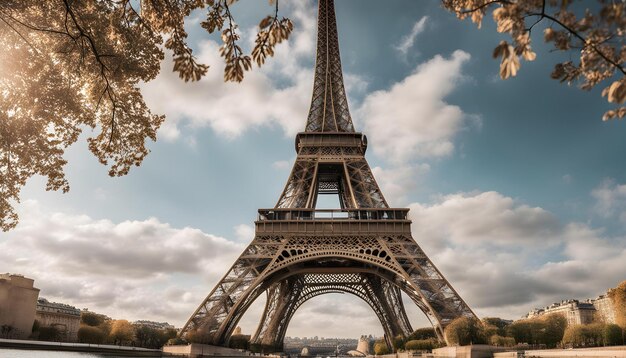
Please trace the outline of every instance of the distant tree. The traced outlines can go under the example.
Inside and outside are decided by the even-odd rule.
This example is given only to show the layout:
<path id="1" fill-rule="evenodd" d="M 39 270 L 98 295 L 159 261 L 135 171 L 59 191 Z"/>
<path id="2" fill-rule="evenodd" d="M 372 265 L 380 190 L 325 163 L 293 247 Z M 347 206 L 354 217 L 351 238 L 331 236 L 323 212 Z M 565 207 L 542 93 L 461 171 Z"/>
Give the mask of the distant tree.
<path id="1" fill-rule="evenodd" d="M 43 326 L 45 327 L 40 327 L 39 330 L 38 340 L 43 341 L 60 341 L 62 337 L 61 338 L 61 333 L 58 328 L 57 328 L 53 326 Z"/>
<path id="2" fill-rule="evenodd" d="M 113 320 L 109 319 L 106 319 L 104 322 L 99 325 L 98 324 L 98 328 L 102 330 L 105 334 L 105 342 L 109 341 L 109 337 L 111 332 L 112 324 Z"/>
<path id="3" fill-rule="evenodd" d="M 405 349 L 408 351 L 412 351 L 431 350 L 437 346 L 437 342 L 435 340 L 431 339 L 422 339 L 418 340 L 411 340 L 406 342 L 405 345 Z"/>
<path id="4" fill-rule="evenodd" d="M 549 347 L 554 347 L 562 340 L 567 321 L 562 315 L 556 314 L 546 315 L 546 316 L 529 319 L 520 320 L 513 323 L 505 328 L 506 335 L 514 338 L 516 342 L 520 343 L 537 344 L 544 344 Z"/>
<path id="5" fill-rule="evenodd" d="M 170 346 L 173 345 L 185 345 L 189 343 L 184 339 L 180 337 L 173 337 L 175 338 L 170 338 L 165 344 Z"/>
<path id="6" fill-rule="evenodd" d="M 80 318 L 80 323 L 84 325 L 96 327 L 102 325 L 106 319 L 106 316 L 92 312 L 88 311 L 81 311 Z"/>
<path id="7" fill-rule="evenodd" d="M 496 334 L 489 337 L 489 344 L 496 346 L 510 347 L 515 346 L 516 343 L 514 338 L 512 337 L 504 337 Z"/>
<path id="8" fill-rule="evenodd" d="M 562 341 L 567 324 L 567 320 L 563 315 L 557 314 L 546 315 L 546 316 L 542 318 L 544 324 L 542 328 L 542 338 L 540 343 L 544 344 L 548 347 L 551 348 L 555 347 Z"/>
<path id="9" fill-rule="evenodd" d="M 496 326 L 489 324 L 484 323 L 484 320 L 483 322 L 483 334 L 487 341 L 489 341 L 489 338 L 493 336 L 498 335 L 498 329 Z"/>
<path id="10" fill-rule="evenodd" d="M 170 338 L 165 330 L 156 329 L 141 325 L 135 328 L 135 337 L 134 341 L 136 346 L 147 348 L 158 349 L 162 347 Z"/>
<path id="11" fill-rule="evenodd" d="M 78 336 L 78 341 L 81 343 L 100 344 L 104 343 L 106 336 L 105 332 L 103 332 L 100 328 L 88 325 L 82 324 L 77 332 Z"/>
<path id="12" fill-rule="evenodd" d="M 39 321 L 36 318 L 33 323 L 33 325 L 31 331 L 31 332 L 35 333 L 33 332 L 38 332 L 40 327 L 41 326 Z"/>
<path id="13" fill-rule="evenodd" d="M 424 328 L 419 328 L 417 329 L 407 337 L 407 340 L 418 340 L 437 339 L 437 336 L 434 328 L 430 327 L 422 327 Z"/>
<path id="14" fill-rule="evenodd" d="M 602 333 L 603 337 L 603 345 L 608 346 L 620 345 L 624 343 L 623 340 L 623 332 L 620 326 L 613 324 L 604 324 Z"/>
<path id="15" fill-rule="evenodd" d="M 184 337 L 188 342 L 193 343 L 207 344 L 209 343 L 208 339 L 208 335 L 206 329 L 202 327 L 196 329 L 188 331 L 185 335 L 185 337 Z M 259 352 L 261 352 L 260 349 Z"/>
<path id="16" fill-rule="evenodd" d="M 473 317 L 461 317 L 452 321 L 445 329 L 445 333 L 448 343 L 452 345 L 460 345 L 460 346 L 472 344 L 481 344 L 486 343 L 486 338 L 484 332 L 484 328 L 481 322 L 477 319 Z"/>
<path id="17" fill-rule="evenodd" d="M 606 346 L 622 344 L 622 331 L 620 327 L 614 324 L 597 323 L 581 325 L 572 325 L 566 328 L 563 340 L 563 345 L 570 345 L 574 347 L 585 347 Z"/>
<path id="18" fill-rule="evenodd" d="M 392 342 L 393 344 L 394 351 L 397 351 L 405 348 L 406 337 L 405 337 L 402 335 L 396 335 L 398 336 L 394 337 Z"/>
<path id="19" fill-rule="evenodd" d="M 570 345 L 574 347 L 580 347 L 585 345 L 586 341 L 586 333 L 583 325 L 571 325 L 566 328 L 562 342 L 566 346 Z"/>
<path id="20" fill-rule="evenodd" d="M 249 349 L 249 345 L 250 335 L 246 335 L 240 334 L 237 335 L 233 334 L 230 339 L 229 343 L 229 347 L 236 349 L 242 349 L 246 350 Z"/>
<path id="21" fill-rule="evenodd" d="M 113 344 L 120 345 L 124 345 L 128 344 L 133 341 L 134 337 L 134 328 L 130 322 L 126 320 L 114 320 L 111 324 L 111 329 L 109 335 L 109 339 Z"/>
<path id="22" fill-rule="evenodd" d="M 493 326 L 497 328 L 497 334 L 501 336 L 505 336 L 506 334 L 506 327 L 511 324 L 510 323 L 500 318 L 496 317 L 487 317 L 482 319 L 482 320 L 484 324 Z"/>
<path id="23" fill-rule="evenodd" d="M 620 326 L 622 329 L 626 330 L 626 280 L 620 283 L 616 288 L 609 290 L 608 295 L 612 301 L 614 307 L 616 320 L 616 324 Z"/>
<path id="24" fill-rule="evenodd" d="M 165 333 L 164 333 L 167 338 L 170 339 L 176 338 L 178 335 L 178 333 L 176 329 L 171 328 L 167 328 L 166 330 L 165 328 Z"/>
<path id="25" fill-rule="evenodd" d="M 5 325 L 0 326 L 0 338 L 6 338 L 4 339 L 12 338 L 16 331 L 16 329 L 11 325 L 3 324 Z"/>
<path id="26" fill-rule="evenodd" d="M 379 340 L 374 343 L 374 354 L 377 355 L 382 355 L 389 354 L 390 352 L 390 350 L 387 344 L 384 340 Z"/>
<path id="27" fill-rule="evenodd" d="M 516 342 L 521 343 L 526 343 L 530 344 L 534 343 L 533 340 L 533 336 L 531 328 L 530 320 L 519 320 L 514 322 L 510 325 L 506 327 L 505 332 L 506 330 L 506 335 L 514 338 Z"/>

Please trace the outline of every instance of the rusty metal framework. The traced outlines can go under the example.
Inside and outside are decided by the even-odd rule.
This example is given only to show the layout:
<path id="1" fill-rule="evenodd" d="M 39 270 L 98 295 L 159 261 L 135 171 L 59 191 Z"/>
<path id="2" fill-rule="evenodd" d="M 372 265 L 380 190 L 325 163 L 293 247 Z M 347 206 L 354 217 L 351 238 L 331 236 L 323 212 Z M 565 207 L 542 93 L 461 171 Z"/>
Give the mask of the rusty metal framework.
<path id="1" fill-rule="evenodd" d="M 280 348 L 289 323 L 297 309 L 309 299 L 326 293 L 348 293 L 363 299 L 379 318 L 388 342 L 398 334 L 408 335 L 412 331 L 401 297 L 402 291 L 421 309 L 433 325 L 440 339 L 444 338 L 444 329 L 455 318 L 475 315 L 430 260 L 411 236 L 408 209 L 389 208 L 364 156 L 367 148 L 366 136 L 354 131 L 348 108 L 342 77 L 333 0 L 319 0 L 318 39 L 317 57 L 312 104 L 305 131 L 296 136 L 297 159 L 275 208 L 260 210 L 255 226 L 256 236 L 230 269 L 193 314 L 183 329 L 182 334 L 192 334 L 196 341 L 217 345 L 227 345 L 237 323 L 249 307 L 265 291 L 267 295 L 266 308 L 252 342 Z M 338 195 L 340 208 L 336 210 L 316 210 L 317 198 L 321 195 Z"/>

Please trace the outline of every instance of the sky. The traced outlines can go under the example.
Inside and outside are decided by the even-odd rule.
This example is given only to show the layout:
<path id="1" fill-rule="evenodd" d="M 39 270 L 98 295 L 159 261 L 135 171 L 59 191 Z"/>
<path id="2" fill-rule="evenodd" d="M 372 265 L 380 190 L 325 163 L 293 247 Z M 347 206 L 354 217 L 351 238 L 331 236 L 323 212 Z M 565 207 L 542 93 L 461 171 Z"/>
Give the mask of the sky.
<path id="1" fill-rule="evenodd" d="M 444 10 L 438 1 L 393 0 L 384 4 L 373 0 L 336 0 L 336 9 L 344 74 L 354 126 L 369 137 L 367 159 L 390 206 L 410 208 L 413 237 L 458 292 L 480 317 L 496 316 L 515 320 L 530 310 L 563 300 L 594 298 L 626 278 L 626 171 L 622 156 L 626 151 L 626 122 L 602 122 L 602 113 L 611 108 L 600 95 L 603 86 L 588 92 L 552 80 L 549 76 L 555 63 L 569 57 L 549 50 L 538 30 L 533 35 L 537 60 L 524 63 L 517 77 L 503 81 L 498 78 L 498 61 L 491 58 L 492 49 L 506 36 L 497 33 L 489 17 L 480 29 Z M 305 127 L 312 87 L 316 29 L 316 4 L 311 0 L 281 1 L 281 12 L 296 24 L 291 38 L 264 67 L 248 73 L 241 84 L 223 83 L 217 39 L 204 33 L 198 24 L 204 14 L 194 12 L 188 20 L 191 43 L 201 61 L 211 66 L 206 77 L 197 83 L 183 83 L 171 70 L 171 60 L 165 59 L 161 73 L 154 81 L 142 85 L 142 93 L 153 112 L 168 116 L 147 159 L 124 178 L 108 178 L 106 169 L 87 151 L 87 132 L 66 154 L 70 193 L 45 192 L 44 178 L 32 178 L 23 189 L 18 228 L 0 235 L 0 272 L 18 273 L 34 279 L 42 297 L 128 320 L 147 319 L 182 326 L 251 240 L 257 209 L 275 206 L 295 158 L 294 135 Z M 287 336 L 357 337 L 363 334 L 383 335 L 374 312 L 365 303 L 349 295 L 330 294 L 311 299 L 296 312 L 287 332 Z M 240 0 L 232 9 L 242 29 L 245 49 L 253 43 L 256 23 L 273 9 L 264 1 Z M 262 295 L 240 322 L 244 333 L 253 333 L 265 303 Z M 415 329 L 428 324 L 420 310 L 407 303 L 407 311 Z"/>

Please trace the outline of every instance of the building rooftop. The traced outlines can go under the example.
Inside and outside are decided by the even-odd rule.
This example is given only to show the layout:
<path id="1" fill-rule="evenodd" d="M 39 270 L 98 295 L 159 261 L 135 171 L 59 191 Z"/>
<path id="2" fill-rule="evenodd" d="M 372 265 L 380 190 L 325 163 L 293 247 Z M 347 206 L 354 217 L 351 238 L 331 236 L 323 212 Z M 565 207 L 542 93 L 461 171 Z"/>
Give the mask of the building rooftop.
<path id="1" fill-rule="evenodd" d="M 49 312 L 65 314 L 76 316 L 80 316 L 81 311 L 77 308 L 68 304 L 52 302 L 48 301 L 47 299 L 42 297 L 38 299 L 37 304 L 37 312 Z"/>

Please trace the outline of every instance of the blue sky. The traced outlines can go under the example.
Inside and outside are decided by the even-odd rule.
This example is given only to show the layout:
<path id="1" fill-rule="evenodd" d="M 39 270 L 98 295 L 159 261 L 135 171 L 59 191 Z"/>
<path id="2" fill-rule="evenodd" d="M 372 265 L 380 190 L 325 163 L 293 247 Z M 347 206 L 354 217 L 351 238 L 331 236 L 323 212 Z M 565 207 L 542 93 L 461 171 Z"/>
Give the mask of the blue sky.
<path id="1" fill-rule="evenodd" d="M 343 66 L 354 125 L 369 136 L 367 158 L 391 206 L 412 208 L 413 236 L 478 315 L 517 318 L 534 307 L 543 306 L 562 299 L 595 297 L 626 278 L 626 171 L 621 157 L 626 151 L 626 126 L 620 121 L 602 122 L 601 115 L 610 107 L 600 95 L 601 87 L 588 93 L 550 79 L 553 64 L 570 56 L 551 52 L 538 30 L 533 37 L 537 60 L 523 63 L 518 77 L 503 81 L 498 78 L 498 61 L 491 58 L 492 49 L 506 36 L 496 33 L 492 21 L 487 17 L 481 30 L 443 10 L 437 1 L 395 0 L 384 5 L 372 0 L 338 0 L 336 5 Z M 188 26 L 196 53 L 212 69 L 199 84 L 183 84 L 171 70 L 171 63 L 166 59 L 161 76 L 141 88 L 151 109 L 168 117 L 148 158 L 125 178 L 108 178 L 107 171 L 87 150 L 86 135 L 68 151 L 66 172 L 72 188 L 69 194 L 44 192 L 44 180 L 33 178 L 24 189 L 19 207 L 22 223 L 12 232 L 0 234 L 0 270 L 21 273 L 36 280 L 42 296 L 122 318 L 164 320 L 181 326 L 253 236 L 253 222 L 258 208 L 274 207 L 295 159 L 294 134 L 304 128 L 311 92 L 315 47 L 315 4 L 311 1 L 281 1 L 282 11 L 296 23 L 293 35 L 263 69 L 250 72 L 242 84 L 223 84 L 217 45 L 197 24 L 202 14 L 193 14 Z M 289 328 L 288 335 L 357 337 L 362 334 L 383 334 L 374 314 L 358 299 L 328 294 L 303 305 Z M 256 22 L 272 9 L 263 1 L 241 0 L 233 9 L 243 31 L 244 47 L 249 47 Z M 262 305 L 260 301 L 242 321 L 244 332 L 252 332 Z M 420 312 L 410 309 L 415 328 L 426 323 Z"/>

